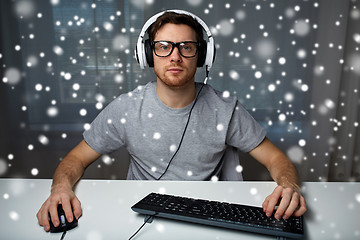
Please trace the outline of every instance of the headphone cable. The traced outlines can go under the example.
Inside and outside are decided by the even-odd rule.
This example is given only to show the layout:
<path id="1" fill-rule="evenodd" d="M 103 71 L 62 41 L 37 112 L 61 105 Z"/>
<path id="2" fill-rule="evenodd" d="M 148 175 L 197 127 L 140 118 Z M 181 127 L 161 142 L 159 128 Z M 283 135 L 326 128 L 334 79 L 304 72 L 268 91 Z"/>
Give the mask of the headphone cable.
<path id="1" fill-rule="evenodd" d="M 171 163 L 175 156 L 178 152 L 181 146 L 187 129 L 190 119 L 192 111 L 199 97 L 200 93 L 201 92 L 203 88 L 206 83 L 204 83 L 201 87 L 198 93 L 190 110 L 186 124 L 182 134 L 181 139 L 179 145 L 177 149 L 171 158 L 165 170 L 156 180 L 160 180 L 164 175 L 167 171 Z M 207 77 L 206 76 L 205 81 L 207 80 Z"/>
<path id="2" fill-rule="evenodd" d="M 204 84 L 201 87 L 199 91 L 189 112 L 189 115 L 183 132 L 181 138 L 179 145 L 179 146 L 171 158 L 165 170 L 156 180 L 160 180 L 164 175 L 167 171 L 172 161 L 179 150 L 184 138 L 190 119 L 192 111 L 198 99 L 203 88 L 207 83 L 209 71 L 208 68 L 208 66 L 206 66 L 206 76 L 204 80 Z M 145 224 L 149 222 L 150 223 L 152 222 L 153 218 L 156 214 L 155 212 L 155 214 L 150 216 L 146 216 L 144 222 L 139 228 L 129 239 L 130 240 L 137 235 L 137 234 L 145 225 Z"/>
<path id="3" fill-rule="evenodd" d="M 198 93 L 190 110 L 186 125 L 185 126 L 179 145 L 179 146 L 176 151 L 171 158 L 165 170 L 156 180 L 160 180 L 164 175 L 167 171 L 172 161 L 179 150 L 182 143 L 188 126 L 190 119 L 192 111 L 196 103 L 203 88 L 206 84 L 207 76 L 205 77 L 204 83 L 201 87 Z M 150 216 L 146 216 L 144 222 L 139 228 L 129 239 L 130 240 L 137 235 L 137 234 L 145 225 L 145 224 L 149 222 L 150 223 L 152 222 L 153 218 L 156 214 L 155 212 L 155 214 Z M 208 70 L 207 73 L 208 75 Z"/>

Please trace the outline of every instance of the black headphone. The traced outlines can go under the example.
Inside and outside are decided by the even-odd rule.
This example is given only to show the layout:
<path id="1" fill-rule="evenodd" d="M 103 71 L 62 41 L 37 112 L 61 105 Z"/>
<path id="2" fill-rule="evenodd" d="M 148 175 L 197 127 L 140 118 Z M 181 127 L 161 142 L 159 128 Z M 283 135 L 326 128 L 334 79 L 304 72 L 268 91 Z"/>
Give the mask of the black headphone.
<path id="1" fill-rule="evenodd" d="M 143 69 L 147 66 L 152 67 L 154 66 L 152 49 L 151 44 L 149 39 L 144 40 L 145 34 L 150 26 L 155 22 L 158 17 L 162 15 L 166 12 L 173 12 L 181 14 L 185 14 L 190 16 L 197 20 L 207 34 L 208 41 L 204 40 L 200 42 L 198 53 L 198 61 L 197 66 L 201 67 L 205 65 L 207 72 L 208 72 L 212 65 L 215 59 L 215 53 L 216 51 L 213 37 L 210 30 L 203 20 L 191 13 L 183 10 L 168 10 L 159 13 L 151 17 L 144 25 L 139 35 L 135 51 L 135 56 L 137 60 L 140 65 L 141 69 Z"/>

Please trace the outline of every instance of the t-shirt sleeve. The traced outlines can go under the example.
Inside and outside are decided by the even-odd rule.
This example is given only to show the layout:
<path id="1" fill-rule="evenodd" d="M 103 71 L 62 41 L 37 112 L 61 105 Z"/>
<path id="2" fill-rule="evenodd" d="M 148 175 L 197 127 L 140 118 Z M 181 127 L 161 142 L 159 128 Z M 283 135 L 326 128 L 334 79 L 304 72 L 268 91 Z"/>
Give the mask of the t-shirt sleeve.
<path id="1" fill-rule="evenodd" d="M 226 143 L 231 146 L 235 147 L 244 152 L 249 152 L 259 145 L 264 139 L 266 135 L 266 131 L 250 114 L 237 100 L 237 103 L 230 121 L 226 139 Z"/>
<path id="2" fill-rule="evenodd" d="M 92 148 L 97 152 L 101 154 L 107 154 L 112 152 L 124 146 L 124 142 L 122 138 L 123 127 L 121 125 L 121 120 L 118 116 L 119 108 L 114 102 L 118 100 L 113 100 L 115 101 L 111 103 L 104 109 L 103 109 L 90 125 L 90 128 L 84 131 L 83 135 L 84 139 L 88 144 Z"/>

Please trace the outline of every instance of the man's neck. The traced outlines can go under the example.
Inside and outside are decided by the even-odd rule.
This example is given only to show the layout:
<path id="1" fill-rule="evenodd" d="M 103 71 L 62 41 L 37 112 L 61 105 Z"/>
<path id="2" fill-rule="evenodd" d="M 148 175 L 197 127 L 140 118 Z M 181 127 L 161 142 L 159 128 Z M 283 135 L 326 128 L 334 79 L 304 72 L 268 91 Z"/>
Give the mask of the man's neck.
<path id="1" fill-rule="evenodd" d="M 162 102 L 166 105 L 171 108 L 178 109 L 183 108 L 190 104 L 195 99 L 196 95 L 196 89 L 195 84 L 194 82 L 190 82 L 186 85 L 181 87 L 170 87 L 163 83 L 162 81 L 158 80 L 157 83 L 156 91 L 157 95 Z"/>

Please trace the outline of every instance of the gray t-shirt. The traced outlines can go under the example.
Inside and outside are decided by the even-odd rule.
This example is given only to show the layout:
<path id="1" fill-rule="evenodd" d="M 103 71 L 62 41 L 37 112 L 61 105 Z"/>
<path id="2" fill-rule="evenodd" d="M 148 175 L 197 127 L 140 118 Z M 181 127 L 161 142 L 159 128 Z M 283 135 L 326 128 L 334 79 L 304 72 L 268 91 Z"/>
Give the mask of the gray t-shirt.
<path id="1" fill-rule="evenodd" d="M 109 104 L 93 121 L 90 128 L 83 133 L 84 138 L 91 148 L 101 154 L 108 154 L 122 147 L 127 149 L 131 157 L 127 179 L 144 179 L 153 180 L 158 178 L 165 170 L 171 158 L 177 149 L 187 121 L 192 104 L 180 109 L 172 109 L 165 105 L 158 97 L 156 93 L 156 82 L 150 82 L 144 86 L 138 87 L 134 91 L 121 95 Z M 249 152 L 261 143 L 266 134 L 265 130 L 261 127 L 235 98 L 214 90 L 211 86 L 205 85 L 202 90 L 191 114 L 190 121 L 181 146 L 162 180 L 208 180 L 215 175 L 219 175 L 223 164 L 225 150 L 235 148 L 244 152 Z M 198 92 L 202 84 L 196 83 Z M 235 157 L 234 153 L 225 155 Z"/>

